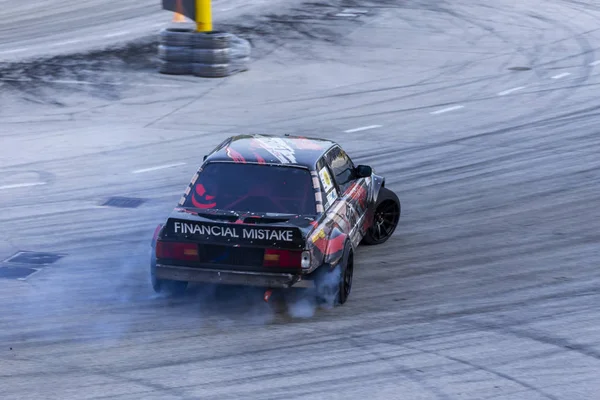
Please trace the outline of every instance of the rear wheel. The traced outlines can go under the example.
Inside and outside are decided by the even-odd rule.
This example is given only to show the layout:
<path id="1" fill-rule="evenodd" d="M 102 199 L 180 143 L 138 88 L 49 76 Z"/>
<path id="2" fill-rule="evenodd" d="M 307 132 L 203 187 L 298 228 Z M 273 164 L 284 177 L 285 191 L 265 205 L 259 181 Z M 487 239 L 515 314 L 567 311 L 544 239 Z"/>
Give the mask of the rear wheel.
<path id="1" fill-rule="evenodd" d="M 341 279 L 339 293 L 338 302 L 340 305 L 346 302 L 350 294 L 352 288 L 353 274 L 353 255 L 354 254 L 350 253 L 347 264 Z"/>
<path id="2" fill-rule="evenodd" d="M 159 279 L 156 276 L 156 257 L 153 251 L 152 253 L 151 260 L 151 268 L 150 273 L 151 283 L 153 290 L 157 293 L 162 294 L 166 294 L 172 296 L 180 296 L 184 294 L 188 286 L 188 282 L 184 281 L 175 281 L 171 280 Z"/>
<path id="3" fill-rule="evenodd" d="M 322 266 L 316 277 L 317 298 L 318 302 L 330 306 L 334 306 L 343 305 L 348 299 L 351 291 L 353 278 L 353 253 L 350 252 L 345 262 L 341 263 L 332 270 L 327 266 Z"/>
<path id="4" fill-rule="evenodd" d="M 401 205 L 398 196 L 392 191 L 384 187 L 380 191 L 375 207 L 372 226 L 368 229 L 362 243 L 370 245 L 382 244 L 388 240 L 394 232 L 399 222 L 401 211 Z"/>

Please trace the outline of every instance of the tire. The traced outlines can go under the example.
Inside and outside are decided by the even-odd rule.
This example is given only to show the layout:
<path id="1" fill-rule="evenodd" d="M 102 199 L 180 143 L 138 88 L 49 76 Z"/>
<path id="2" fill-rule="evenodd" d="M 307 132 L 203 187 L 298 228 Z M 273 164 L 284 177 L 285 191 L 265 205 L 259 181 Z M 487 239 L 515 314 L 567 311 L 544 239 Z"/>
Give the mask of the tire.
<path id="1" fill-rule="evenodd" d="M 191 59 L 193 63 L 204 64 L 226 64 L 243 59 L 249 58 L 250 53 L 250 49 L 233 47 L 225 49 L 191 49 Z"/>
<path id="2" fill-rule="evenodd" d="M 401 215 L 401 204 L 397 195 L 392 191 L 384 187 L 380 191 L 377 201 L 374 207 L 373 224 L 367 231 L 363 239 L 363 243 L 369 245 L 376 245 L 384 243 L 390 238 L 396 229 Z"/>
<path id="3" fill-rule="evenodd" d="M 193 71 L 192 64 L 188 62 L 176 62 L 160 60 L 158 62 L 158 71 L 163 74 L 178 75 L 191 75 Z"/>
<path id="4" fill-rule="evenodd" d="M 188 47 L 178 46 L 179 47 L 172 46 L 158 45 L 158 55 L 160 60 L 168 62 L 185 63 L 190 63 L 192 60 L 192 56 L 191 51 Z"/>
<path id="5" fill-rule="evenodd" d="M 196 32 L 192 35 L 191 40 L 191 44 L 192 48 L 197 49 L 225 49 L 230 48 L 234 37 L 234 35 L 232 34 L 219 31 L 213 31 L 211 32 Z"/>
<path id="6" fill-rule="evenodd" d="M 194 75 L 200 77 L 206 77 L 210 78 L 225 77 L 241 72 L 248 70 L 249 58 L 245 58 L 226 64 L 211 64 L 193 63 L 192 66 Z"/>
<path id="7" fill-rule="evenodd" d="M 160 279 L 156 278 L 156 257 L 153 250 L 152 252 L 151 259 L 150 278 L 152 287 L 155 293 L 161 294 L 165 294 L 176 297 L 182 296 L 185 292 L 188 286 L 188 282 L 184 281 L 177 281 Z"/>
<path id="8" fill-rule="evenodd" d="M 191 58 L 193 63 L 200 64 L 228 64 L 231 60 L 231 49 L 191 49 Z"/>
<path id="9" fill-rule="evenodd" d="M 332 270 L 326 265 L 322 266 L 318 271 L 315 281 L 317 290 L 317 302 L 329 306 L 339 306 L 345 304 L 349 297 L 352 288 L 354 260 L 353 252 L 349 250 L 347 255 L 344 256 L 345 260 Z"/>
<path id="10" fill-rule="evenodd" d="M 159 45 L 167 46 L 172 47 L 190 47 L 192 44 L 192 38 L 195 33 L 193 29 L 185 28 L 167 28 L 161 30 L 159 34 Z"/>

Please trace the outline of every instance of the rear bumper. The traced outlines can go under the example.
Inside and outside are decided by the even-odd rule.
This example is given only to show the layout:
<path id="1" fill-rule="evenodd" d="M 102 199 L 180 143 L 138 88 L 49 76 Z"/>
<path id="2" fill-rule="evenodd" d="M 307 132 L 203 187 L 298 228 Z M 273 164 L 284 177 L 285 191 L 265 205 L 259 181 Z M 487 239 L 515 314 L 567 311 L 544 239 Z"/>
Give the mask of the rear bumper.
<path id="1" fill-rule="evenodd" d="M 205 283 L 253 286 L 273 288 L 314 288 L 313 281 L 304 279 L 302 275 L 298 274 L 273 273 L 242 271 L 196 268 L 157 264 L 156 267 L 156 278 L 161 279 Z"/>

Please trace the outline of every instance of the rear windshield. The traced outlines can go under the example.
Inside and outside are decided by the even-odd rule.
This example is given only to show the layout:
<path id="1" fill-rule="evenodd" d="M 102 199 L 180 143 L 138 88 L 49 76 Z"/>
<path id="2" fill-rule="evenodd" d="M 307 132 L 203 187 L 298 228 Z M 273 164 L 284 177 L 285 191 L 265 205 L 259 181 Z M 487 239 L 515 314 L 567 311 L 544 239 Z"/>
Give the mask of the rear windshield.
<path id="1" fill-rule="evenodd" d="M 227 163 L 208 163 L 200 173 L 185 201 L 183 206 L 204 209 L 215 209 L 242 212 L 298 214 L 303 215 L 316 215 L 315 195 L 309 170 L 293 167 L 285 167 L 251 164 Z"/>

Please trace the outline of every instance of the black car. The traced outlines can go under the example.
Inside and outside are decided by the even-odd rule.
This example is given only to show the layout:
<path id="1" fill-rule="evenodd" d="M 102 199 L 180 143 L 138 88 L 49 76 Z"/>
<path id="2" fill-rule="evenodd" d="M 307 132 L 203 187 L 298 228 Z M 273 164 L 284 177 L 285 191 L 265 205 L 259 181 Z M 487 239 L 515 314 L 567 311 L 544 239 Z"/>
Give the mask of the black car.
<path id="1" fill-rule="evenodd" d="M 208 155 L 188 186 L 178 204 L 164 223 L 157 227 L 152 242 L 151 278 L 154 291 L 179 294 L 185 291 L 189 282 L 260 286 L 268 290 L 279 288 L 313 288 L 318 298 L 332 296 L 336 305 L 345 303 L 351 290 L 355 249 L 362 243 L 371 245 L 385 243 L 393 233 L 399 221 L 401 206 L 397 195 L 386 187 L 384 178 L 375 174 L 368 165 L 356 166 L 337 143 L 327 140 L 293 136 L 241 135 L 226 139 Z"/>

